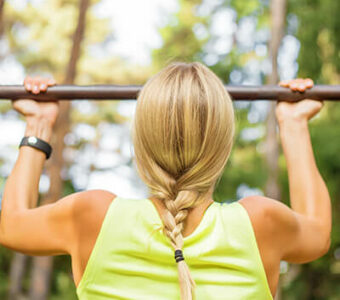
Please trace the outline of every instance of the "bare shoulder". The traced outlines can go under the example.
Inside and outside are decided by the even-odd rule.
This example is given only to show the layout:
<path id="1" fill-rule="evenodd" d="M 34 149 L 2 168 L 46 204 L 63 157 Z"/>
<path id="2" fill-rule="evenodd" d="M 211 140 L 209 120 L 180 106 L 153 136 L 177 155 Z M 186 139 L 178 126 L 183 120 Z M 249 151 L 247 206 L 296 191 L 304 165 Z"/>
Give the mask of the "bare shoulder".
<path id="1" fill-rule="evenodd" d="M 273 257 L 273 260 L 289 258 L 286 254 L 292 252 L 289 245 L 292 245 L 292 242 L 297 239 L 298 234 L 300 231 L 300 224 L 298 215 L 290 208 L 282 202 L 270 198 L 259 196 L 250 196 L 252 197 L 247 197 L 239 201 L 241 204 L 247 211 L 253 227 L 259 247 L 265 254 Z"/>
<path id="2" fill-rule="evenodd" d="M 266 221 L 270 221 L 273 219 L 278 221 L 282 221 L 282 218 L 294 218 L 294 211 L 289 207 L 285 204 L 277 200 L 270 198 L 262 196 L 250 196 L 244 198 L 239 201 L 245 208 L 250 215 L 254 217 L 260 216 L 261 218 L 265 218 Z"/>
<path id="3" fill-rule="evenodd" d="M 288 231 L 292 230 L 292 231 L 296 230 L 298 225 L 295 212 L 283 203 L 277 200 L 270 198 L 262 196 L 249 196 L 238 201 L 247 211 L 252 223 L 260 229 L 265 229 L 269 233 L 278 233 L 283 230 Z"/>
<path id="4" fill-rule="evenodd" d="M 79 253 L 80 249 L 86 249 L 93 244 L 99 232 L 109 207 L 116 195 L 110 192 L 103 190 L 89 190 L 73 194 L 78 196 L 74 199 L 72 207 L 72 219 L 75 236 L 72 247 L 74 253 Z"/>
<path id="5" fill-rule="evenodd" d="M 72 264 L 73 273 L 74 273 L 75 282 L 78 283 L 85 269 L 86 265 L 94 246 L 109 207 L 116 197 L 116 195 L 110 192 L 103 190 L 90 190 L 79 193 L 73 204 L 72 211 L 73 229 L 74 227 L 75 236 L 72 242 L 71 248 Z"/>
<path id="6" fill-rule="evenodd" d="M 116 195 L 108 191 L 102 190 L 90 190 L 78 193 L 78 196 L 73 205 L 73 219 L 77 222 L 75 223 L 86 221 L 87 223 L 93 220 L 97 220 L 97 218 L 100 222 L 102 218 L 104 218 L 109 206 L 116 196 Z"/>
<path id="7" fill-rule="evenodd" d="M 282 204 L 275 200 L 266 197 L 258 196 L 253 196 L 249 197 L 246 197 L 238 201 L 244 207 L 248 214 L 255 234 L 256 241 L 269 285 L 272 292 L 274 294 L 276 290 L 279 274 L 279 268 L 281 256 L 279 245 L 275 239 L 276 238 L 281 235 L 277 231 L 280 227 L 276 218 L 275 215 Z"/>
<path id="8" fill-rule="evenodd" d="M 281 202 L 266 197 L 256 196 L 245 198 L 239 201 L 244 206 L 248 213 L 252 223 L 258 241 L 264 245 L 264 248 L 270 248 L 278 254 L 281 259 L 294 263 L 303 263 L 315 260 L 323 255 L 328 251 L 330 244 L 330 238 L 329 234 L 325 234 L 324 228 L 322 227 L 317 219 L 308 217 L 293 210 Z"/>

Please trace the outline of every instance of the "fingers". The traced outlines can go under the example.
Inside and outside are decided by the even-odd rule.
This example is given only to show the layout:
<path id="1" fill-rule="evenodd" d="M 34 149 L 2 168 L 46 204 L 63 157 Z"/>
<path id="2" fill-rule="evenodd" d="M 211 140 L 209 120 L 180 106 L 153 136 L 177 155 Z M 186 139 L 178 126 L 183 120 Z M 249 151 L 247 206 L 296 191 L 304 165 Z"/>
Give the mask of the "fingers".
<path id="1" fill-rule="evenodd" d="M 48 78 L 47 85 L 50 86 L 56 85 L 56 82 L 54 78 L 50 78 L 49 80 Z"/>
<path id="2" fill-rule="evenodd" d="M 34 94 L 38 94 L 41 92 L 45 92 L 49 86 L 52 86 L 56 84 L 56 81 L 52 78 L 33 77 L 29 77 L 29 76 L 25 78 L 24 83 L 24 84 L 26 91 L 32 92 Z"/>
<path id="3" fill-rule="evenodd" d="M 303 92 L 307 89 L 312 88 L 314 84 L 313 80 L 309 78 L 305 79 L 297 78 L 297 79 L 281 81 L 279 84 L 280 86 L 289 88 L 293 91 L 296 91 Z"/>
<path id="4" fill-rule="evenodd" d="M 30 77 L 26 77 L 24 80 L 24 85 L 26 90 L 28 91 L 32 91 L 32 78 Z"/>
<path id="5" fill-rule="evenodd" d="M 289 87 L 292 91 L 296 91 L 299 90 L 300 86 L 300 83 L 296 80 L 294 81 L 292 81 L 289 86 Z"/>
<path id="6" fill-rule="evenodd" d="M 46 91 L 47 89 L 47 84 L 43 83 L 41 83 L 39 87 L 40 87 L 40 91 Z"/>
<path id="7" fill-rule="evenodd" d="M 32 93 L 35 94 L 39 94 L 40 92 L 40 84 L 36 79 L 34 80 L 33 78 L 32 85 Z"/>
<path id="8" fill-rule="evenodd" d="M 279 82 L 279 86 L 284 87 L 289 87 L 289 81 L 287 80 L 283 81 L 281 81 Z"/>
<path id="9" fill-rule="evenodd" d="M 314 85 L 314 83 L 312 79 L 308 78 L 306 80 L 305 78 L 305 83 L 307 88 L 312 88 Z"/>

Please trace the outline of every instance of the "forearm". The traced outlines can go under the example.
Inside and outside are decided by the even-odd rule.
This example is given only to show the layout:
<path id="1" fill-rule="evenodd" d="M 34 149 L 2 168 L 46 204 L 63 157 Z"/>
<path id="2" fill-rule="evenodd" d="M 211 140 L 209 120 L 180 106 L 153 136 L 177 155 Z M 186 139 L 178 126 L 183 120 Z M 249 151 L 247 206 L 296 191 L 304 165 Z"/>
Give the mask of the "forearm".
<path id="1" fill-rule="evenodd" d="M 292 209 L 306 216 L 318 220 L 327 231 L 331 229 L 331 206 L 329 194 L 325 183 L 320 174 L 315 162 L 314 156 L 309 133 L 307 120 L 288 119 L 279 122 L 281 139 L 285 157 L 286 157 L 289 182 L 290 197 L 290 201 Z"/>
<path id="2" fill-rule="evenodd" d="M 41 151 L 28 146 L 24 146 L 20 148 L 18 158 L 11 173 L 6 182 L 2 201 L 1 224 L 4 220 L 4 218 L 13 212 L 20 210 L 31 208 L 36 206 L 38 198 L 38 192 L 39 182 L 44 163 L 46 159 L 46 155 Z M 28 119 L 25 134 L 25 136 L 35 136 L 49 143 L 51 137 L 52 129 L 50 124 L 44 120 L 32 119 Z"/>

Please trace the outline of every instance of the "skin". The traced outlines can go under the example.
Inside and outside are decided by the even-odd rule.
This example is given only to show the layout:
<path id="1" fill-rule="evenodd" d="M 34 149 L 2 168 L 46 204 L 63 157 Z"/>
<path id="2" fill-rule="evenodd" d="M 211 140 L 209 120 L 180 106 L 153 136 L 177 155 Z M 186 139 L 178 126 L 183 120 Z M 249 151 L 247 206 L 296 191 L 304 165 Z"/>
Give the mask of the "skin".
<path id="1" fill-rule="evenodd" d="M 287 164 L 290 190 L 290 198 L 291 208 L 276 200 L 260 196 L 247 197 L 239 201 L 247 211 L 253 226 L 258 246 L 271 292 L 275 294 L 278 281 L 280 260 L 296 263 L 306 263 L 322 256 L 329 250 L 331 226 L 331 210 L 330 199 L 327 188 L 316 166 L 308 129 L 308 121 L 322 109 L 323 102 L 311 100 L 304 100 L 297 103 L 279 102 L 276 109 L 282 145 Z M 37 207 L 39 180 L 46 158 L 44 153 L 31 147 L 21 147 L 14 167 L 6 183 L 3 196 L 0 224 L 0 243 L 5 247 L 31 255 L 55 255 L 66 254 L 71 255 L 74 278 L 76 287 L 80 281 L 109 206 L 117 195 L 101 190 L 92 190 L 71 194 L 52 204 Z M 24 99 L 13 101 L 13 107 L 26 117 L 27 124 L 25 136 L 34 135 L 50 143 L 52 132 L 58 113 L 58 101 L 40 102 Z M 207 208 L 213 202 L 212 191 L 206 201 L 191 210 L 185 223 L 183 235 L 188 236 L 193 232 L 200 222 Z M 47 87 L 56 84 L 53 80 L 27 77 L 24 83 L 27 90 L 35 94 L 46 91 Z M 281 83 L 282 86 L 301 92 L 313 86 L 312 80 L 297 79 Z M 164 209 L 162 202 L 155 198 L 150 198 L 159 213 Z"/>

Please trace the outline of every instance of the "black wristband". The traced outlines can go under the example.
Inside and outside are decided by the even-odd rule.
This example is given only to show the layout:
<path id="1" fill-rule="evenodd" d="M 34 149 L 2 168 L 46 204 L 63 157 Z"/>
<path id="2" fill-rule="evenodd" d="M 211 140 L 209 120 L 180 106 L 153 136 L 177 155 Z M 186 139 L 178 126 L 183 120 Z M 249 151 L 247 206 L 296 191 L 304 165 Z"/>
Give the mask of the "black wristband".
<path id="1" fill-rule="evenodd" d="M 29 146 L 37 149 L 45 153 L 46 154 L 46 158 L 47 160 L 50 156 L 52 152 L 52 148 L 49 143 L 46 142 L 34 136 L 27 136 L 22 138 L 19 148 L 22 146 Z"/>

